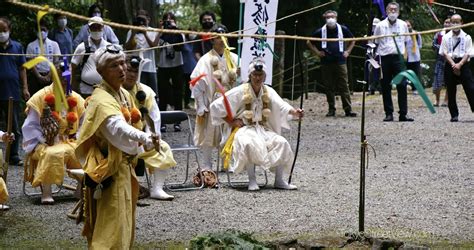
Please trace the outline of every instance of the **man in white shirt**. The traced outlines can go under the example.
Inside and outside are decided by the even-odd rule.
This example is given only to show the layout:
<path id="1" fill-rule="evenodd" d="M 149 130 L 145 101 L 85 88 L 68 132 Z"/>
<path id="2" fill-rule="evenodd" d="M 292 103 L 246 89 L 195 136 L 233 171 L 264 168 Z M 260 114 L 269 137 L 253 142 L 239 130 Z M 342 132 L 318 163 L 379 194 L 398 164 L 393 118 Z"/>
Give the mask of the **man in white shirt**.
<path id="1" fill-rule="evenodd" d="M 405 44 L 408 39 L 408 36 L 398 36 L 394 39 L 396 40 L 396 45 L 392 37 L 388 37 L 377 39 L 375 41 L 378 45 L 377 53 L 381 56 L 383 78 L 381 82 L 384 108 L 385 114 L 386 116 L 383 121 L 389 122 L 394 120 L 393 117 L 393 111 L 394 111 L 391 93 L 392 88 L 391 81 L 396 75 L 402 71 L 404 62 L 400 61 L 397 49 L 397 45 L 401 54 L 405 54 Z M 386 10 L 389 17 L 378 23 L 374 31 L 374 36 L 383 35 L 390 35 L 396 33 L 408 33 L 407 23 L 399 19 L 399 4 L 395 2 L 392 2 L 387 5 Z M 399 111 L 399 122 L 411 122 L 415 120 L 407 116 L 408 109 L 407 104 L 407 91 L 406 84 L 398 84 L 397 86 Z"/>
<path id="2" fill-rule="evenodd" d="M 145 49 L 158 46 L 159 41 L 159 36 L 157 32 L 149 31 L 145 32 L 130 30 L 127 34 L 127 41 L 124 46 L 126 50 Z M 140 81 L 148 86 L 157 94 L 158 92 L 155 54 L 155 50 L 147 50 L 134 53 L 136 55 L 142 58 L 151 60 L 150 62 L 144 65 L 140 77 Z M 149 18 L 148 12 L 144 10 L 140 10 L 133 23 L 133 25 L 142 27 L 149 28 L 150 16 Z"/>
<path id="3" fill-rule="evenodd" d="M 446 60 L 444 75 L 444 79 L 447 87 L 448 99 L 448 105 L 451 117 L 451 122 L 458 122 L 459 113 L 456 101 L 457 84 L 461 82 L 472 111 L 474 112 L 474 82 L 469 64 L 470 58 L 470 52 L 472 49 L 472 37 L 459 28 L 457 28 L 450 31 L 443 36 L 439 52 L 439 55 L 443 56 Z M 462 17 L 458 14 L 456 14 L 451 17 L 451 26 L 463 25 Z"/>
<path id="4" fill-rule="evenodd" d="M 102 18 L 98 17 L 92 17 L 89 21 L 88 26 L 89 24 L 90 34 L 88 40 L 78 45 L 75 51 L 71 62 L 72 76 L 72 89 L 80 93 L 85 98 L 91 95 L 95 85 L 99 84 L 102 80 L 101 75 L 97 71 L 95 62 L 88 54 L 95 52 L 97 49 L 106 47 L 110 43 L 103 39 L 103 29 L 104 27 Z M 80 83 L 74 76 L 76 71 L 80 71 Z"/>
<path id="5" fill-rule="evenodd" d="M 51 62 L 55 64 L 59 62 L 60 57 L 54 57 L 51 55 L 60 55 L 61 53 L 58 43 L 54 41 L 47 38 L 48 34 L 48 29 L 45 21 L 41 19 L 40 24 L 41 33 L 37 33 L 37 39 L 27 45 L 26 54 L 31 54 L 38 55 L 43 54 Z M 51 76 L 50 67 L 47 62 L 41 62 L 34 67 L 32 71 L 28 80 L 29 86 L 29 91 L 32 96 L 35 93 L 39 90 L 51 83 Z M 40 40 L 38 39 L 42 39 L 44 51 L 42 53 L 40 46 Z M 27 59 L 31 59 L 35 56 L 27 58 Z"/>

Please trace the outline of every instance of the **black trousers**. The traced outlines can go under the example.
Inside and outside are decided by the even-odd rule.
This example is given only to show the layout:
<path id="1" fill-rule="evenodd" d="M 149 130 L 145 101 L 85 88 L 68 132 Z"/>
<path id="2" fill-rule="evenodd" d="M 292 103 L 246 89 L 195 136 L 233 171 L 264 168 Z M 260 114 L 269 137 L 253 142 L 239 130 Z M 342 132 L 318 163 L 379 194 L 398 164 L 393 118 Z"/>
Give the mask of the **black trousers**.
<path id="1" fill-rule="evenodd" d="M 19 146 L 22 139 L 21 136 L 20 123 L 19 125 L 21 110 L 20 105 L 20 101 L 13 101 L 12 127 L 12 131 L 15 136 L 15 140 L 11 143 L 10 158 L 10 162 L 14 162 L 20 160 L 19 153 Z M 2 131 L 7 132 L 7 127 L 6 129 L 8 118 L 8 100 L 0 100 L 0 120 L 4 121 L 5 127 L 2 128 Z"/>
<path id="2" fill-rule="evenodd" d="M 391 81 L 396 75 L 402 71 L 402 63 L 399 59 L 399 56 L 394 54 L 395 55 L 387 55 L 381 57 L 382 66 L 383 78 L 381 82 L 384 110 L 386 115 L 393 115 L 394 110 L 391 93 L 392 89 Z M 407 103 L 407 92 L 406 83 L 401 83 L 397 85 L 399 113 L 400 116 L 405 116 L 408 110 Z"/>
<path id="3" fill-rule="evenodd" d="M 455 117 L 459 116 L 459 112 L 456 99 L 457 87 L 458 84 L 462 84 L 465 93 L 470 106 L 472 112 L 474 112 L 474 82 L 471 70 L 470 71 L 469 61 L 461 67 L 461 73 L 459 77 L 455 75 L 450 64 L 446 62 L 444 69 L 444 77 L 445 83 L 447 87 L 448 101 L 448 105 L 451 117 Z M 455 62 L 459 62 L 461 59 L 456 59 Z"/>
<path id="4" fill-rule="evenodd" d="M 183 96 L 183 89 L 184 79 L 182 66 L 166 68 L 158 68 L 158 87 L 159 107 L 160 111 L 165 111 L 168 104 L 174 107 L 175 110 L 182 110 L 183 106 L 182 102 Z"/>

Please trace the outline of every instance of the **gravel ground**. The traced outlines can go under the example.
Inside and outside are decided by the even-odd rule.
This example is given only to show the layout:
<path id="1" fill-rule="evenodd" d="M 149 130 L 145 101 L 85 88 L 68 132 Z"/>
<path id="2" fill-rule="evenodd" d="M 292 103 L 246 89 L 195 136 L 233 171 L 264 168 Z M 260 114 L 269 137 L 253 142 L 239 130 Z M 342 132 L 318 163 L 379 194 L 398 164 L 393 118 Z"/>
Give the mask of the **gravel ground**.
<path id="1" fill-rule="evenodd" d="M 138 207 L 136 246 L 147 248 L 185 246 L 187 241 L 196 235 L 232 229 L 255 233 L 260 240 L 275 241 L 294 238 L 336 246 L 345 240 L 344 233 L 358 231 L 358 197 L 359 191 L 361 93 L 354 93 L 353 98 L 353 109 L 360 115 L 356 118 L 345 118 L 339 101 L 336 118 L 325 118 L 327 105 L 323 94 L 311 94 L 305 104 L 306 116 L 302 125 L 301 142 L 293 183 L 299 186 L 299 191 L 281 191 L 272 189 L 273 174 L 269 174 L 269 186 L 258 192 L 249 192 L 244 189 L 233 189 L 223 185 L 218 189 L 207 189 L 185 192 L 174 192 L 176 200 L 168 202 L 145 199 L 139 202 L 150 206 Z M 463 91 L 459 91 L 460 123 L 450 123 L 448 108 L 439 107 L 434 115 L 430 114 L 418 96 L 409 95 L 409 115 L 416 119 L 414 123 L 382 122 L 384 116 L 381 95 L 369 96 L 367 102 L 366 131 L 369 143 L 375 148 L 377 157 L 370 156 L 370 165 L 366 172 L 366 231 L 377 237 L 389 237 L 432 247 L 455 246 L 469 248 L 474 247 L 474 161 L 472 155 L 474 124 L 474 116 L 469 110 Z M 10 211 L 0 214 L 0 248 L 86 248 L 86 241 L 80 235 L 82 225 L 77 225 L 65 215 L 74 206 L 75 201 L 70 191 L 61 191 L 54 206 L 40 206 L 38 198 L 26 198 L 21 191 L 22 168 L 12 166 L 9 171 Z M 185 159 L 183 155 L 176 155 L 179 166 L 172 172 L 170 179 L 182 178 Z M 166 133 L 169 143 L 177 139 L 183 133 Z M 296 131 L 287 134 L 295 145 Z M 396 95 L 394 91 L 394 102 L 397 107 Z M 245 180 L 245 175 L 236 178 Z"/>

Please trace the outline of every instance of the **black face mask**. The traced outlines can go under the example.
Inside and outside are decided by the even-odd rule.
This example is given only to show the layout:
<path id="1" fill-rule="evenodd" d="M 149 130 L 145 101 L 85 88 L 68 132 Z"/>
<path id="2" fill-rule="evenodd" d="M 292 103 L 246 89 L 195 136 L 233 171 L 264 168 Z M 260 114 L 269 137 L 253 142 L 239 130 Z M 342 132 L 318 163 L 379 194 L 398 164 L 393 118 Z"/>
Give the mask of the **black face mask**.
<path id="1" fill-rule="evenodd" d="M 201 24 L 203 29 L 210 29 L 214 26 L 214 22 L 202 22 Z"/>

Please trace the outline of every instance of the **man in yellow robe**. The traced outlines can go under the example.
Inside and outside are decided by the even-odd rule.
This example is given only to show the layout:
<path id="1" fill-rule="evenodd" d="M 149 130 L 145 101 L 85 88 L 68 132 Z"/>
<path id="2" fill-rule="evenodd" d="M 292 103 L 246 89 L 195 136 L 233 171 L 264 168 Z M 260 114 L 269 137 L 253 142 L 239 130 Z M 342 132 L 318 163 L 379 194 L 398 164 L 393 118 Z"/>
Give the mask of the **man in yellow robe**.
<path id="1" fill-rule="evenodd" d="M 136 106 L 140 110 L 142 121 L 145 125 L 142 130 L 146 132 L 151 132 L 160 135 L 161 120 L 160 111 L 156 101 L 156 94 L 151 88 L 144 84 L 140 83 L 138 77 L 140 74 L 142 66 L 147 62 L 139 57 L 137 56 L 131 56 L 127 58 L 127 67 L 126 80 L 123 86 L 128 91 Z M 138 155 L 138 158 L 143 160 L 146 166 L 152 174 L 153 180 L 152 187 L 150 191 L 150 197 L 154 199 L 163 200 L 170 200 L 174 199 L 174 196 L 167 194 L 163 189 L 168 169 L 177 165 L 176 164 L 172 152 L 168 144 L 164 141 L 160 139 L 160 152 L 153 150 Z"/>
<path id="2" fill-rule="evenodd" d="M 109 45 L 104 48 L 98 49 L 93 56 L 97 66 L 97 70 L 104 80 L 93 92 L 87 104 L 86 112 L 78 140 L 76 151 L 76 156 L 83 166 L 85 174 L 84 216 L 85 220 L 83 235 L 87 237 L 89 249 L 129 249 L 133 245 L 135 225 L 135 211 L 138 194 L 138 184 L 134 170 L 136 155 L 148 149 L 159 149 L 159 142 L 156 136 L 141 131 L 135 128 L 141 126 L 140 122 L 132 125 L 130 113 L 135 107 L 129 93 L 121 87 L 125 81 L 126 67 L 125 56 L 120 46 L 116 45 Z"/>
<path id="3" fill-rule="evenodd" d="M 51 187 L 54 184 L 59 185 L 63 183 L 64 175 L 65 171 L 64 166 L 69 169 L 77 169 L 81 167 L 75 156 L 76 136 L 80 121 L 84 111 L 84 100 L 80 95 L 73 91 L 67 94 L 67 77 L 65 75 L 61 77 L 63 88 L 66 92 L 69 109 L 55 110 L 54 100 L 60 97 L 53 94 L 53 84 L 45 87 L 37 92 L 30 98 L 26 104 L 26 118 L 22 127 L 23 141 L 23 147 L 26 153 L 27 157 L 26 179 L 31 183 L 33 187 L 41 186 L 42 193 L 41 204 L 53 204 L 54 200 L 52 196 Z M 48 126 L 60 126 L 56 133 L 47 135 Z M 48 118 L 54 119 L 55 124 L 41 122 Z M 58 67 L 59 71 L 65 73 L 64 64 L 62 67 Z"/>

